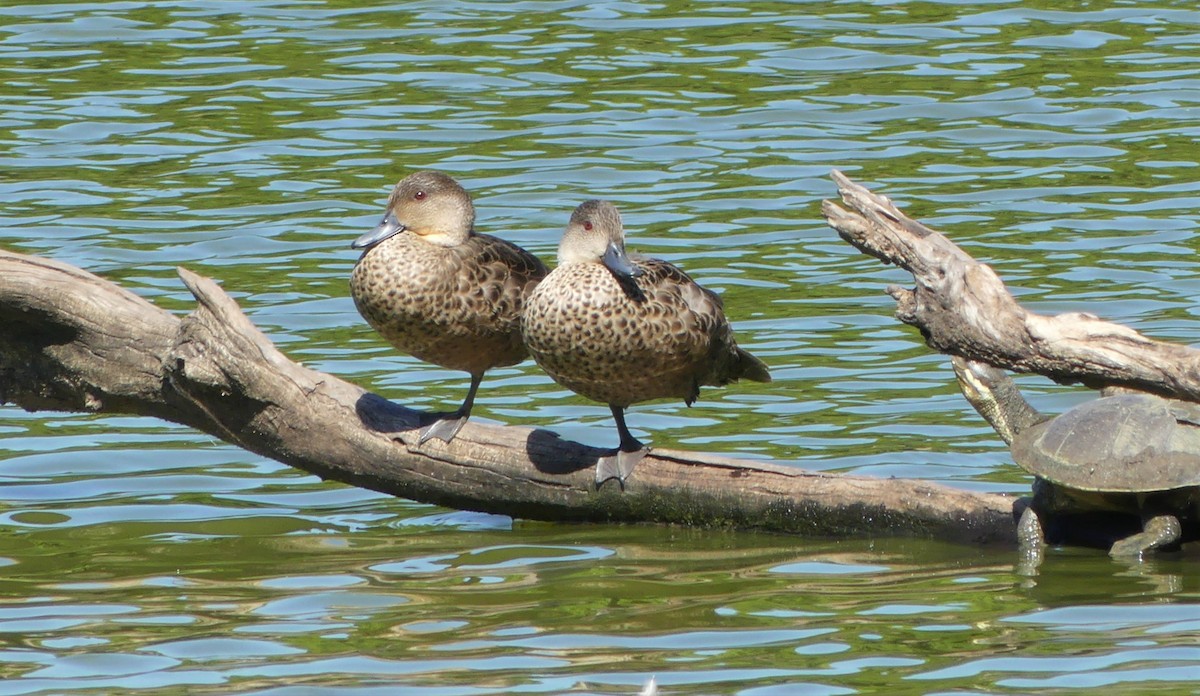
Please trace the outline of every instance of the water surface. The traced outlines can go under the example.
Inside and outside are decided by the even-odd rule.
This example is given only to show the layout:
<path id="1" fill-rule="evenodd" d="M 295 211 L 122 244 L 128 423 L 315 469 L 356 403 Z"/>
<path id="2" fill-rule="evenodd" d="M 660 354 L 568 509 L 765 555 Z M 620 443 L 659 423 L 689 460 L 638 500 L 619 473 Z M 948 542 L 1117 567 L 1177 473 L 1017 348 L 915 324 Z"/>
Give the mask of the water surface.
<path id="1" fill-rule="evenodd" d="M 1188 2 L 495 3 L 186 1 L 34 4 L 0 6 L 0 246 L 63 260 L 110 278 L 174 312 L 193 308 L 176 265 L 216 278 L 291 357 L 420 408 L 445 408 L 462 400 L 467 378 L 397 354 L 368 329 L 348 300 L 349 242 L 378 221 L 389 185 L 416 167 L 454 174 L 475 194 L 480 226 L 551 259 L 570 210 L 584 198 L 606 197 L 621 207 L 633 249 L 671 260 L 722 295 L 741 342 L 772 365 L 775 382 L 705 390 L 695 407 L 653 403 L 630 410 L 634 433 L 657 445 L 765 457 L 815 469 L 929 479 L 976 490 L 1023 492 L 1029 481 L 953 387 L 947 362 L 896 321 L 883 287 L 912 279 L 855 252 L 821 223 L 819 201 L 836 195 L 827 173 L 835 166 L 892 198 L 994 266 L 1025 305 L 1043 313 L 1084 310 L 1187 345 L 1200 338 L 1196 249 L 1200 115 L 1200 16 Z M 556 525 L 446 510 L 325 482 L 187 429 L 148 418 L 28 413 L 0 407 L 0 694 L 95 692 L 496 694 L 501 693 L 634 693 L 653 674 L 665 693 L 793 694 L 1022 692 L 1057 689 L 1190 692 L 1200 687 L 1200 559 L 1194 550 L 1131 566 L 1086 549 L 1053 549 L 1036 578 L 1015 573 L 1012 553 L 914 540 L 822 540 L 669 528 Z M 480 420 L 537 425 L 601 447 L 616 440 L 607 408 L 569 394 L 528 363 L 490 373 L 475 409 Z M 1061 410 L 1089 396 L 1034 377 L 1020 380 L 1039 409 Z"/>

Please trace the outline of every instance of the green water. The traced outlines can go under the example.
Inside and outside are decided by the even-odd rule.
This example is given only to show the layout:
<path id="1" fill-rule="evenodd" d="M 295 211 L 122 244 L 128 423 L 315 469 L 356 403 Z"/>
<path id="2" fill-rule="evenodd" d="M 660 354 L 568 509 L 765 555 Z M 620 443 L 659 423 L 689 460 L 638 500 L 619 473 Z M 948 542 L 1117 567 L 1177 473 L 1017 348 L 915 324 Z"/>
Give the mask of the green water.
<path id="1" fill-rule="evenodd" d="M 1025 305 L 1042 312 L 1087 310 L 1161 338 L 1197 344 L 1200 331 L 1196 253 L 1200 198 L 1200 12 L 1186 2 L 415 3 L 186 1 L 0 5 L 0 247 L 70 262 L 105 276 L 176 312 L 194 306 L 173 270 L 180 264 L 217 279 L 291 357 L 424 409 L 461 401 L 467 378 L 396 354 L 370 331 L 348 300 L 349 242 L 378 221 L 389 185 L 414 168 L 445 169 L 475 194 L 480 226 L 550 259 L 571 209 L 584 198 L 606 197 L 622 208 L 632 248 L 673 261 L 722 294 L 742 344 L 771 364 L 775 382 L 706 390 L 693 409 L 670 403 L 635 406 L 628 419 L 636 435 L 656 445 L 771 458 L 815 469 L 930 479 L 973 490 L 1024 491 L 1029 482 L 952 385 L 947 362 L 896 321 L 883 287 L 912 280 L 853 251 L 821 223 L 819 201 L 836 195 L 827 175 L 833 166 L 883 192 L 993 265 Z M 1036 578 L 1016 574 L 1011 552 L 904 539 L 818 540 L 669 528 L 554 525 L 441 509 L 328 483 L 189 430 L 146 418 L 28 413 L 1 407 L 0 432 L 0 694 L 79 692 L 337 694 L 636 693 L 652 674 L 665 694 L 1018 693 L 1102 688 L 1111 693 L 1190 693 L 1200 689 L 1200 553 L 1195 548 L 1132 566 L 1087 549 L 1052 549 Z M 490 373 L 475 409 L 478 419 L 542 426 L 599 447 L 616 442 L 607 408 L 568 394 L 528 363 Z M 1061 411 L 1089 395 L 1030 377 L 1021 382 L 1040 409 Z"/>

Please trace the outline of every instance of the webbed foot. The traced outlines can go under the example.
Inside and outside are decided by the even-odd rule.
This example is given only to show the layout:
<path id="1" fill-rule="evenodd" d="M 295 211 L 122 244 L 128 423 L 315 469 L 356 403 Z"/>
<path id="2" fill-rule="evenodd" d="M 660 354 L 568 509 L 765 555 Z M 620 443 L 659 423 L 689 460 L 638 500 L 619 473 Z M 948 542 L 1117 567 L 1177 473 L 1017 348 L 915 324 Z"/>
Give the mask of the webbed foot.
<path id="1" fill-rule="evenodd" d="M 452 441 L 469 418 L 456 412 L 446 414 L 434 414 L 436 420 L 421 428 L 418 444 L 423 444 L 435 437 L 448 443 Z"/>
<path id="2" fill-rule="evenodd" d="M 1143 525 L 1143 531 L 1115 542 L 1110 549 L 1109 554 L 1113 557 L 1127 557 L 1140 558 L 1144 552 L 1172 544 L 1179 540 L 1182 533 L 1181 524 L 1174 515 L 1158 515 L 1146 518 Z"/>
<path id="3" fill-rule="evenodd" d="M 431 414 L 422 418 L 422 422 L 427 422 L 430 418 L 434 421 L 421 428 L 418 444 L 423 444 L 434 438 L 440 439 L 447 443 L 451 442 L 461 429 L 470 416 L 476 394 L 483 376 L 482 372 L 471 375 L 471 382 L 467 395 L 459 409 L 455 412 Z"/>
<path id="4" fill-rule="evenodd" d="M 651 448 L 643 446 L 639 449 L 632 451 L 617 450 L 614 454 L 601 458 L 597 463 L 595 480 L 598 487 L 610 479 L 616 478 L 623 488 L 625 480 L 631 475 L 635 465 L 648 454 Z"/>

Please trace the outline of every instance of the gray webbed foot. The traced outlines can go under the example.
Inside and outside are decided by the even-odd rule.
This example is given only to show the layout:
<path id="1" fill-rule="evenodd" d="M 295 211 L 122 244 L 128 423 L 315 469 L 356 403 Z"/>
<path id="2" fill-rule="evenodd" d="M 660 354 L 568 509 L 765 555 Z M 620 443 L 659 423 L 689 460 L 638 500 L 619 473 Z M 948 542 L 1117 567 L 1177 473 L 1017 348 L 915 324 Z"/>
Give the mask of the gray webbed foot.
<path id="1" fill-rule="evenodd" d="M 455 412 L 431 414 L 422 418 L 423 422 L 434 421 L 423 427 L 420 433 L 418 444 L 423 444 L 435 437 L 448 443 L 452 441 L 470 417 L 474 401 L 483 376 L 481 372 L 471 375 L 471 383 L 467 394 L 461 406 Z"/>
<path id="2" fill-rule="evenodd" d="M 634 468 L 649 452 L 651 448 L 643 446 L 639 449 L 632 451 L 619 450 L 613 454 L 600 459 L 597 463 L 595 480 L 598 487 L 610 479 L 616 478 L 623 488 L 624 483 L 631 474 Z"/>
<path id="3" fill-rule="evenodd" d="M 452 441 L 470 417 L 456 413 L 436 414 L 432 417 L 438 418 L 421 429 L 418 444 L 423 444 L 432 439 L 437 438 L 448 443 Z"/>

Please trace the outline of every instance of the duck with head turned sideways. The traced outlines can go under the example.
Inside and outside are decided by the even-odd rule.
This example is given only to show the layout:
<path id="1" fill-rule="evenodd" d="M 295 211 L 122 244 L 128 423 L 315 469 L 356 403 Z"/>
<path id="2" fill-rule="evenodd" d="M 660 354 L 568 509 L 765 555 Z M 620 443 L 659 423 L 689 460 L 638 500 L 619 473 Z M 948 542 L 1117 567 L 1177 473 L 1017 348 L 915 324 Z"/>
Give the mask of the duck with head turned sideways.
<path id="1" fill-rule="evenodd" d="M 351 273 L 351 294 L 359 312 L 375 330 L 399 350 L 432 364 L 469 373 L 472 380 L 465 399 L 457 412 L 441 414 L 421 429 L 420 443 L 435 437 L 450 442 L 468 419 L 484 373 L 491 368 L 516 364 L 528 355 L 520 336 L 520 317 L 527 292 L 549 273 L 541 260 L 512 243 L 474 230 L 475 212 L 470 196 L 453 178 L 435 171 L 418 171 L 398 182 L 388 199 L 386 215 L 376 228 L 360 237 L 351 246 L 364 252 Z"/>
<path id="2" fill-rule="evenodd" d="M 589 200 L 578 206 L 571 217 L 558 250 L 558 265 L 528 296 L 522 321 L 523 338 L 534 359 L 556 382 L 579 394 L 610 406 L 621 441 L 616 454 L 602 458 L 597 466 L 597 484 L 614 477 L 623 482 L 649 450 L 628 432 L 623 413 L 630 404 L 662 398 L 680 398 L 689 406 L 697 399 L 701 385 L 721 386 L 742 378 L 763 382 L 771 381 L 765 363 L 737 346 L 719 296 L 695 283 L 686 273 L 666 261 L 630 256 L 625 251 L 623 225 L 618 211 L 609 201 Z"/>

